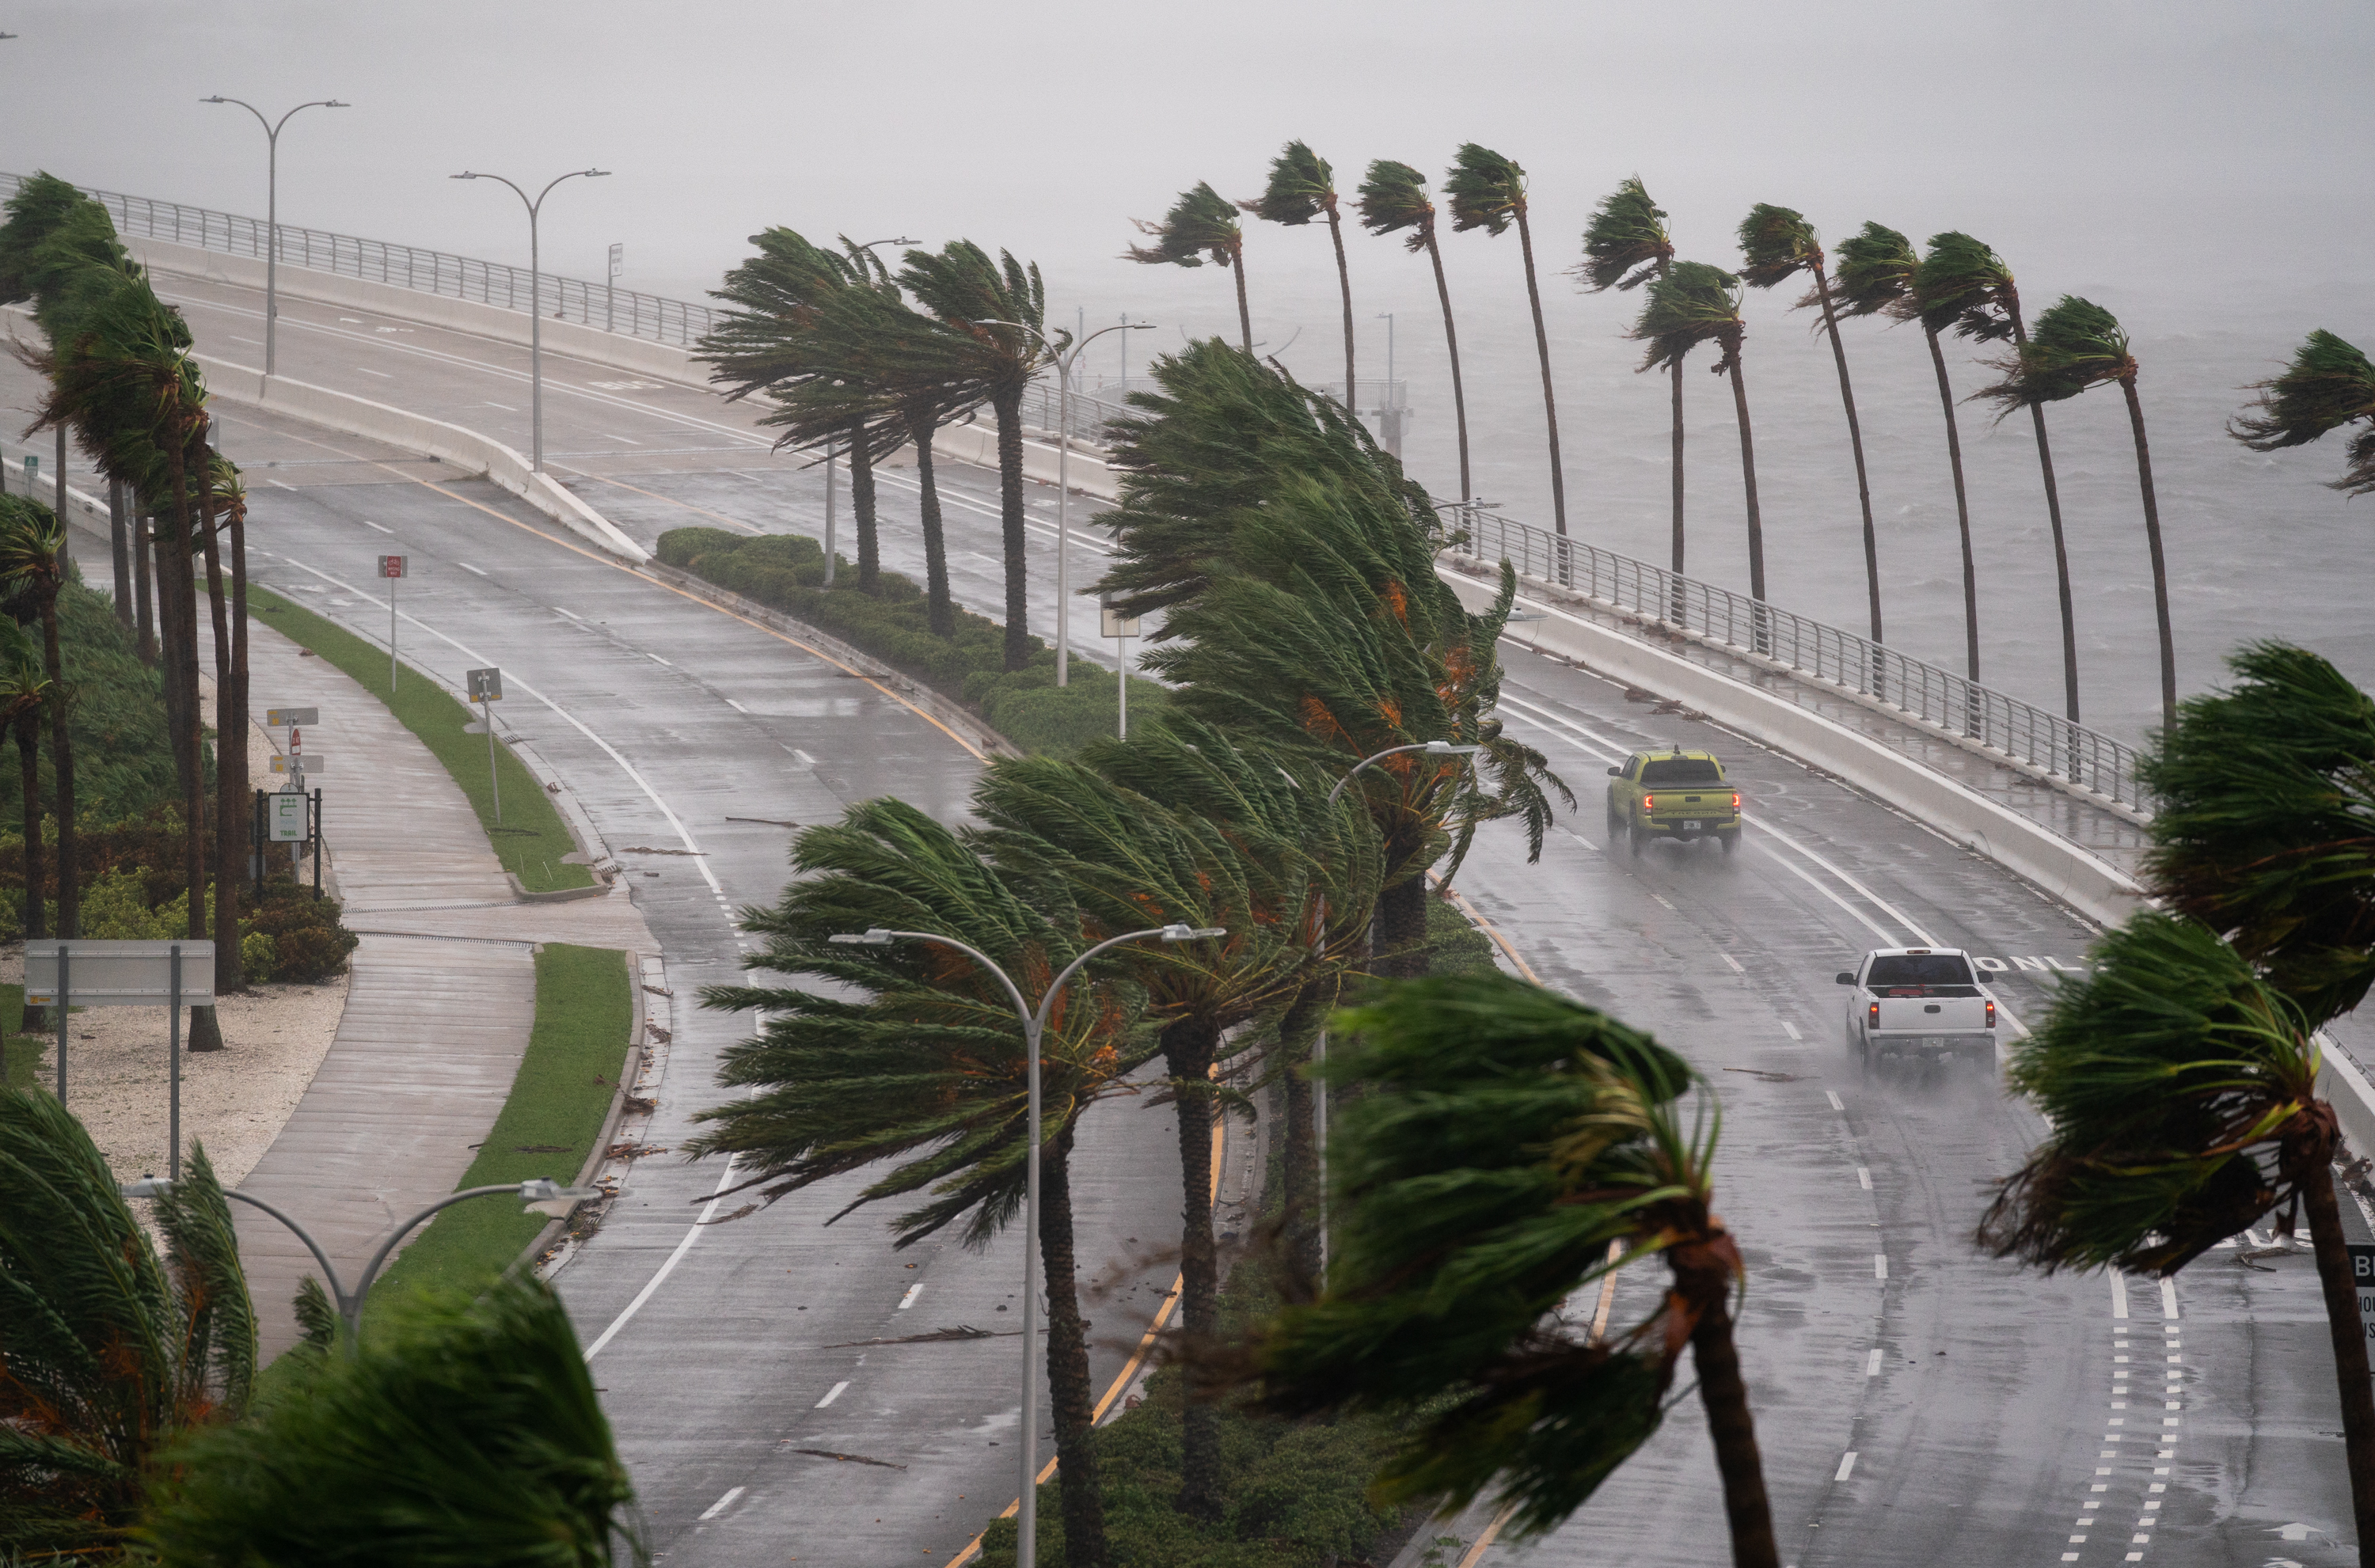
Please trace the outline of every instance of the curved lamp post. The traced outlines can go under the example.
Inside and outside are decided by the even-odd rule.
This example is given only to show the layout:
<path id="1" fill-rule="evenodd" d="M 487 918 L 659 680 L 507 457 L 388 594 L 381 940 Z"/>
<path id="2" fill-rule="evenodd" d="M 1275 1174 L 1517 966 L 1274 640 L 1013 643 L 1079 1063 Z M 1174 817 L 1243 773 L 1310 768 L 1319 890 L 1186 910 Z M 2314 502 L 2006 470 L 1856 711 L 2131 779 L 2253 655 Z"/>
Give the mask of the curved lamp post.
<path id="1" fill-rule="evenodd" d="M 475 1187 L 455 1192 L 419 1211 L 390 1233 L 367 1263 L 353 1291 L 347 1291 L 323 1248 L 295 1219 L 268 1202 L 239 1190 L 223 1189 L 223 1197 L 251 1205 L 278 1220 L 304 1244 L 323 1271 L 346 1329 L 347 1354 L 357 1354 L 363 1304 L 373 1279 L 392 1251 L 413 1229 L 443 1208 L 472 1198 L 509 1194 L 523 1199 L 525 1212 L 540 1212 L 564 1219 L 582 1200 L 602 1196 L 600 1189 L 561 1186 L 549 1178 L 537 1178 L 517 1183 Z M 170 1193 L 178 1184 L 144 1174 L 139 1180 L 121 1185 L 120 1190 L 126 1198 L 159 1197 Z"/>
<path id="2" fill-rule="evenodd" d="M 296 113 L 308 107 L 344 108 L 352 105 L 336 100 L 315 100 L 300 104 L 282 114 L 277 123 L 247 101 L 219 94 L 198 100 L 207 104 L 232 103 L 249 110 L 266 132 L 268 147 L 267 206 L 267 265 L 265 371 L 268 376 L 276 371 L 277 325 L 277 263 L 278 251 L 277 219 L 277 145 L 281 127 Z"/>
<path id="3" fill-rule="evenodd" d="M 834 944 L 884 946 L 898 940 L 924 941 L 968 954 L 1005 987 L 1026 1035 L 1028 1102 L 1022 1347 L 1024 1362 L 1021 1422 L 1022 1435 L 1017 1563 L 1035 1563 L 1036 1477 L 1036 1428 L 1039 1384 L 1038 1337 L 1041 1122 L 1040 1042 L 1052 1007 L 1072 976 L 1093 958 L 1118 945 L 1152 938 L 1172 943 L 1226 936 L 1225 928 L 1195 928 L 1177 923 L 1110 937 L 1082 953 L 1052 980 L 1034 1011 L 1007 972 L 979 949 L 953 937 L 933 933 L 871 928 L 863 933 L 833 934 L 828 939 Z"/>
<path id="4" fill-rule="evenodd" d="M 590 168 L 560 174 L 531 199 L 521 186 L 503 176 L 467 171 L 449 177 L 457 180 L 494 179 L 507 185 L 521 198 L 530 218 L 531 250 L 532 472 L 542 474 L 541 376 L 540 346 L 541 302 L 538 222 L 542 202 L 558 184 L 572 177 L 607 177 L 610 171 Z"/>
<path id="5" fill-rule="evenodd" d="M 1058 438 L 1059 454 L 1058 577 L 1058 687 L 1069 686 L 1069 404 L 1072 365 L 1088 344 L 1109 332 L 1150 329 L 1154 324 L 1121 323 L 1071 342 L 1061 351 L 1040 329 L 1021 323 L 988 318 L 975 320 L 972 324 L 1003 326 L 1031 334 L 1058 363 L 1059 383 Z"/>

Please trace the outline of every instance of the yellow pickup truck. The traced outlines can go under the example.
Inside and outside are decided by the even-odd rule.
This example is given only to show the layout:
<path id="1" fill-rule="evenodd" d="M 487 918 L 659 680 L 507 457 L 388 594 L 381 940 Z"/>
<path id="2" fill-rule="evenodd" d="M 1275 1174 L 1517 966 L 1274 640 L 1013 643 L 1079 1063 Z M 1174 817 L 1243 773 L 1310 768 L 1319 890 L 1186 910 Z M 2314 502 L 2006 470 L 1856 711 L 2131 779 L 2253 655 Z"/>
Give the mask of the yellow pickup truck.
<path id="1" fill-rule="evenodd" d="M 1609 769 L 1607 817 L 1610 843 L 1624 834 L 1636 856 L 1651 838 L 1669 837 L 1689 840 L 1710 837 L 1719 840 L 1727 854 L 1737 850 L 1741 829 L 1741 795 L 1728 783 L 1721 764 L 1709 751 L 1677 749 L 1632 753 L 1622 766 Z"/>

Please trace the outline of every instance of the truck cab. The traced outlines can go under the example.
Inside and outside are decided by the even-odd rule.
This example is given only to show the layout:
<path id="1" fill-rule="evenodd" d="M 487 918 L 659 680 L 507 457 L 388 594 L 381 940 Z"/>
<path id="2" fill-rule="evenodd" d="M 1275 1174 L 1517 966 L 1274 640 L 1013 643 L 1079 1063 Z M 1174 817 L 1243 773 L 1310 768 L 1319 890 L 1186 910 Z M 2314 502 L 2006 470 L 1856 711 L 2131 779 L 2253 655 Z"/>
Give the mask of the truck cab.
<path id="1" fill-rule="evenodd" d="M 1717 839 L 1727 854 L 1736 850 L 1741 831 L 1741 796 L 1728 781 L 1721 764 L 1711 752 L 1679 749 L 1632 753 L 1622 766 L 1610 768 L 1606 814 L 1610 843 L 1625 837 L 1637 856 L 1651 838 Z"/>
<path id="2" fill-rule="evenodd" d="M 1837 973 L 1837 984 L 1851 988 L 1846 1009 L 1846 1036 L 1862 1068 L 1888 1060 L 1950 1063 L 1960 1058 L 1994 1069 L 1998 1005 L 1980 986 L 1968 955 L 1958 949 L 1903 948 L 1868 951 L 1855 970 Z"/>

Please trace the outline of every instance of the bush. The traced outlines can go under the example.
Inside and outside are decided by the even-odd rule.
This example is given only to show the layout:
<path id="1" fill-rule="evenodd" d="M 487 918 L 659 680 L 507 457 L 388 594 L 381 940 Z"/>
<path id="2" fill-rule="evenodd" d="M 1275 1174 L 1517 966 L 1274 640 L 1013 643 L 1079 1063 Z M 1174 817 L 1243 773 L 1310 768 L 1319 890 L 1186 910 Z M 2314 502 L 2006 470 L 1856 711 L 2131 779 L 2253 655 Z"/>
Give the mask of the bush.
<path id="1" fill-rule="evenodd" d="M 241 947 L 242 973 L 250 984 L 270 981 L 278 964 L 278 944 L 273 937 L 263 932 L 249 931 L 242 937 Z"/>
<path id="2" fill-rule="evenodd" d="M 816 540 L 798 535 L 746 536 L 710 526 L 664 532 L 655 551 L 661 560 L 824 631 L 969 708 L 1025 751 L 1065 756 L 1117 727 L 1116 674 L 1090 661 L 1075 661 L 1069 687 L 1055 686 L 1055 651 L 1034 637 L 1025 668 L 1009 673 L 1004 667 L 1004 630 L 1000 623 L 959 607 L 951 637 L 932 634 L 923 589 L 900 573 L 881 572 L 875 594 L 861 593 L 845 560 L 831 588 L 822 585 L 823 554 Z M 1144 678 L 1132 680 L 1129 698 L 1134 712 L 1149 713 L 1166 701 L 1163 687 Z"/>
<path id="3" fill-rule="evenodd" d="M 159 674 L 139 662 L 134 637 L 114 619 L 112 598 L 70 581 L 61 592 L 59 605 L 61 655 L 69 698 L 69 733 L 75 757 L 78 825 L 84 829 L 141 817 L 179 798 Z M 23 811 L 14 744 L 0 747 L 6 757 L 5 780 L 0 780 L 0 826 L 22 832 Z M 54 782 L 45 717 L 41 749 L 41 786 L 44 802 L 53 800 Z M 209 748 L 207 787 L 212 787 Z"/>

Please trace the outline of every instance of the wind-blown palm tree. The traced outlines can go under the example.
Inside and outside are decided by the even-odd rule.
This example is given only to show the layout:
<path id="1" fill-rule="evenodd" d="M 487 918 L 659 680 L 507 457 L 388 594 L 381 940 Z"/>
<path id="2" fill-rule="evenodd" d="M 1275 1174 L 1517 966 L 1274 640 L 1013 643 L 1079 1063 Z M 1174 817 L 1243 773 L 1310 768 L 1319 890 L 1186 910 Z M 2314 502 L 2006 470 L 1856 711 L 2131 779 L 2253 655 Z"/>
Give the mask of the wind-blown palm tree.
<path id="1" fill-rule="evenodd" d="M 205 1431 L 171 1447 L 159 1499 L 138 1539 L 158 1559 L 190 1568 L 241 1568 L 260 1562 L 336 1562 L 364 1568 L 463 1562 L 524 1568 L 597 1568 L 647 1560 L 632 1513 L 632 1491 L 566 1310 L 546 1284 L 510 1275 L 478 1297 L 424 1295 L 408 1303 L 350 1357 L 312 1354 L 293 1394 L 267 1402 L 245 1422 Z"/>
<path id="2" fill-rule="evenodd" d="M 126 1545 L 164 1444 L 182 1432 L 242 1414 L 255 1370 L 255 1329 L 227 1204 L 202 1148 L 194 1145 L 186 1174 L 154 1208 L 167 1253 L 161 1261 L 84 1127 L 48 1094 L 0 1089 L 0 1539 L 30 1560 L 114 1561 Z"/>
<path id="3" fill-rule="evenodd" d="M 1990 248 L 1967 234 L 1951 231 L 1933 235 L 1913 286 L 1925 319 L 1952 317 L 1956 336 L 1979 342 L 2012 341 L 2017 347 L 2027 341 L 2016 284 L 2007 265 Z M 2074 725 L 2080 718 L 2074 601 L 2058 489 L 2041 402 L 2029 404 L 2054 548 L 2062 621 L 2066 715 Z"/>
<path id="4" fill-rule="evenodd" d="M 53 798 L 58 834 L 56 936 L 79 937 L 78 850 L 74 764 L 69 719 L 72 694 L 64 671 L 57 602 L 66 579 L 65 525 L 47 506 L 22 497 L 0 496 L 0 589 L 24 594 L 38 616 L 41 630 L 41 654 L 48 697 Z M 38 814 L 28 820 L 28 845 L 41 831 Z"/>
<path id="5" fill-rule="evenodd" d="M 43 870 L 42 813 L 39 770 L 40 722 L 49 704 L 51 687 L 44 670 L 41 645 L 10 619 L 0 616 L 0 718 L 15 744 L 18 758 L 25 851 L 25 877 L 22 926 L 28 939 L 50 936 L 45 916 L 46 881 Z M 28 1006 L 21 1009 L 18 1028 L 26 1033 L 40 1032 L 45 1026 L 46 1009 Z"/>
<path id="6" fill-rule="evenodd" d="M 217 955 L 215 984 L 218 994 L 247 989 L 241 948 L 239 893 L 248 880 L 251 786 L 245 737 L 250 721 L 247 584 L 244 542 L 247 495 L 235 465 L 219 452 L 207 452 L 209 497 L 216 522 L 208 530 L 207 559 L 210 582 L 228 584 L 213 594 L 220 605 L 217 620 L 217 735 L 226 738 L 217 749 L 216 883 L 213 937 Z"/>
<path id="7" fill-rule="evenodd" d="M 1884 643 L 1883 603 L 1877 560 L 1876 531 L 1872 508 L 1865 457 L 1851 382 L 1826 267 L 1826 257 L 1814 228 L 1796 210 L 1760 203 L 1754 206 L 1737 231 L 1744 263 L 1740 276 L 1748 286 L 1768 289 L 1802 271 L 1813 278 L 1813 287 L 1794 308 L 1818 305 L 1822 312 L 1822 330 L 1832 347 L 1850 439 L 1861 517 L 1872 642 Z"/>
<path id="8" fill-rule="evenodd" d="M 1249 1393 L 1255 1409 L 1294 1419 L 1369 1409 L 1406 1421 L 1377 1483 L 1384 1496 L 1450 1512 L 1492 1492 L 1522 1537 L 1554 1529 L 1657 1429 L 1685 1345 L 1691 1349 L 1722 1482 L 1737 1564 L 1778 1564 L 1753 1421 L 1733 1341 L 1731 1305 L 1743 1272 L 1737 1244 L 1710 1208 L 1717 1118 L 1710 1095 L 1684 1062 L 1646 1035 L 1605 1015 L 1507 977 L 1489 974 L 1404 984 L 1338 1020 L 1362 1043 L 1328 1069 L 1329 1079 L 1365 1085 L 1335 1139 L 1338 1250 L 1317 1299 L 1291 1304 L 1203 1365 L 1204 1385 Z M 1646 1316 L 1601 1336 L 1562 1313 L 1563 1303 L 1616 1269 L 1662 1260 L 1672 1277 Z"/>
<path id="9" fill-rule="evenodd" d="M 1461 145 L 1447 175 L 1444 187 L 1456 232 L 1482 227 L 1488 235 L 1498 236 L 1514 222 L 1518 231 L 1542 377 L 1550 461 L 1554 528 L 1560 537 L 1567 535 L 1563 472 L 1551 360 L 1530 238 L 1525 171 L 1512 159 L 1472 142 Z"/>
<path id="10" fill-rule="evenodd" d="M 1741 361 L 1745 325 L 1739 313 L 1741 279 L 1707 263 L 1680 262 L 1650 284 L 1644 309 L 1630 336 L 1649 345 L 1638 371 L 1678 368 L 1692 348 L 1710 341 L 1719 347 L 1721 356 L 1712 371 L 1730 375 L 1739 426 L 1745 501 L 1752 597 L 1762 602 L 1766 598 L 1761 516 L 1756 488 L 1752 434 Z"/>
<path id="11" fill-rule="evenodd" d="M 2164 728 L 2174 726 L 2178 715 L 2173 640 L 2163 543 L 2145 418 L 2136 384 L 2139 369 L 2125 332 L 2111 312 L 2081 298 L 2067 295 L 2038 318 L 2033 335 L 1998 366 L 2005 379 L 1976 395 L 2000 405 L 2004 409 L 2067 399 L 2097 385 L 2117 383 L 2123 392 L 2133 441 L 2155 598 Z"/>
<path id="12" fill-rule="evenodd" d="M 1242 348 L 1250 356 L 1253 345 L 1243 261 L 1243 236 L 1235 205 L 1218 195 L 1209 183 L 1200 182 L 1181 195 L 1161 221 L 1131 220 L 1137 229 L 1155 241 L 1152 245 L 1129 247 L 1124 257 L 1146 265 L 1166 264 L 1193 268 L 1203 265 L 1207 259 L 1232 270 L 1240 318 Z"/>
<path id="13" fill-rule="evenodd" d="M 1669 273 L 1675 253 L 1666 224 L 1667 213 L 1654 204 L 1639 177 L 1630 177 L 1597 205 L 1583 237 L 1584 262 L 1575 269 L 1596 293 L 1613 288 L 1627 291 Z M 1672 522 L 1672 571 L 1680 575 L 1685 569 L 1684 446 L 1682 367 L 1677 361 L 1671 372 Z"/>
<path id="14" fill-rule="evenodd" d="M 2375 1562 L 2375 1391 L 2332 1170 L 2339 1138 L 2334 1112 L 2315 1092 L 2320 1059 L 2310 1016 L 2208 927 L 2182 917 L 2145 910 L 2095 947 L 2086 971 L 2059 988 L 2046 1021 L 2015 1048 L 2008 1079 L 2044 1113 L 2052 1135 L 2003 1185 L 1978 1233 L 1982 1247 L 2047 1269 L 2111 1267 L 2168 1276 L 2271 1212 L 2284 1211 L 2286 1230 L 2305 1211 L 2329 1319 L 2362 1562 Z"/>
<path id="15" fill-rule="evenodd" d="M 1373 234 L 1405 233 L 1405 250 L 1430 257 L 1444 322 L 1453 392 L 1459 474 L 1459 498 L 1464 504 L 1473 497 L 1460 363 L 1454 319 L 1436 231 L 1436 208 L 1427 195 L 1424 176 L 1412 166 L 1383 159 L 1371 163 L 1357 195 L 1361 224 Z"/>
<path id="16" fill-rule="evenodd" d="M 2370 428 L 2357 434 L 2348 446 L 2345 473 L 2328 487 L 2356 496 L 2375 492 L 2375 366 L 2361 350 L 2328 331 L 2312 331 L 2284 372 L 2271 380 L 2249 384 L 2264 395 L 2250 406 L 2263 412 L 2239 414 L 2229 423 L 2228 433 L 2255 452 L 2270 452 L 2314 442 L 2327 432 L 2355 421 L 2369 420 Z"/>
<path id="17" fill-rule="evenodd" d="M 828 945 L 831 935 L 876 927 L 938 932 L 972 944 L 1009 971 L 1034 1007 L 1054 976 L 1093 942 L 1060 882 L 1034 884 L 1001 875 L 932 818 L 902 802 L 886 798 L 852 807 L 840 822 L 805 830 L 793 843 L 796 879 L 774 908 L 745 911 L 744 928 L 767 939 L 745 967 L 829 983 L 831 992 L 761 984 L 706 988 L 704 1006 L 762 1014 L 762 1033 L 726 1053 L 720 1081 L 754 1091 L 700 1114 L 712 1127 L 688 1147 L 691 1154 L 734 1153 L 769 1201 L 832 1176 L 896 1161 L 849 1206 L 928 1192 L 928 1201 L 894 1220 L 895 1246 L 907 1247 L 962 1220 L 966 1246 L 985 1246 L 1019 1211 L 1027 1159 L 1027 1054 L 1010 998 L 999 982 L 963 955 L 922 942 L 881 948 Z M 1041 1044 L 1043 1116 L 1041 1240 L 1049 1311 L 1047 1368 L 1060 1463 L 1068 1563 L 1093 1568 L 1107 1559 L 1092 1432 L 1094 1398 L 1078 1295 L 1068 1162 L 1080 1119 L 1097 1101 L 1126 1091 L 1125 1079 L 1152 1054 L 1133 992 L 1083 976 L 1058 1000 Z"/>
<path id="18" fill-rule="evenodd" d="M 1054 360 L 1038 333 L 1045 325 L 1045 289 L 1038 268 L 1002 252 L 996 262 L 971 241 L 952 241 L 937 253 L 907 251 L 899 278 L 923 309 L 939 318 L 949 360 L 948 383 L 978 388 L 995 412 L 999 465 L 1005 596 L 1004 664 L 1009 672 L 1023 668 L 1031 653 L 1022 400 L 1034 377 Z M 1058 345 L 1069 344 L 1070 335 L 1058 333 Z M 1013 322 L 1018 327 L 985 324 L 991 322 Z"/>
<path id="19" fill-rule="evenodd" d="M 1238 204 L 1241 210 L 1286 226 L 1306 226 L 1315 218 L 1324 216 L 1329 226 L 1339 277 L 1343 316 L 1346 407 L 1357 406 L 1353 316 L 1346 256 L 1341 235 L 1339 194 L 1334 186 L 1332 167 L 1300 140 L 1290 141 L 1270 166 L 1269 182 L 1261 196 Z"/>

